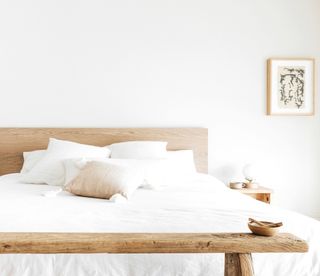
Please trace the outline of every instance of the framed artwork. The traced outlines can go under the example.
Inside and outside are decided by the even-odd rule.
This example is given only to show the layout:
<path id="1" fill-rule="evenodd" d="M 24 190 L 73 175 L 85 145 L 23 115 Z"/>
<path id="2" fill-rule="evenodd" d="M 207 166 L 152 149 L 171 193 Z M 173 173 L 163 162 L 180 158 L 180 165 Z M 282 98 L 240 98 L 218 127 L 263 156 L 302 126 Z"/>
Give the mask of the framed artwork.
<path id="1" fill-rule="evenodd" d="M 314 115 L 315 93 L 315 60 L 310 58 L 295 58 L 291 59 L 283 58 L 278 58 L 276 59 L 268 59 L 267 66 L 267 115 Z"/>

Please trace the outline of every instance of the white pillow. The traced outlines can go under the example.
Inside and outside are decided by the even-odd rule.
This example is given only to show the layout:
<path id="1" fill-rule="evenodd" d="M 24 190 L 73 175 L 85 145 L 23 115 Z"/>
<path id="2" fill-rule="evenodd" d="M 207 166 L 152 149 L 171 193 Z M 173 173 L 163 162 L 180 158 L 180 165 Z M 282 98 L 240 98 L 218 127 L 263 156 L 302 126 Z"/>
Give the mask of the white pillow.
<path id="1" fill-rule="evenodd" d="M 105 147 L 98 147 L 90 145 L 86 145 L 68 141 L 61 140 L 50 138 L 48 147 L 46 152 L 39 162 L 27 173 L 22 175 L 21 181 L 29 183 L 56 185 L 64 185 L 64 167 L 62 161 L 65 159 L 86 157 L 87 158 L 104 158 L 109 157 L 110 153 L 109 149 Z"/>
<path id="2" fill-rule="evenodd" d="M 194 161 L 193 154 L 193 150 L 179 150 L 175 151 L 168 151 L 167 159 L 161 160 L 156 160 L 159 162 L 151 165 L 147 170 L 145 181 L 146 185 L 143 185 L 143 187 L 156 188 L 163 186 L 168 186 L 184 184 L 184 183 L 193 179 L 197 172 Z"/>
<path id="3" fill-rule="evenodd" d="M 171 165 L 173 170 L 177 173 L 184 173 L 193 174 L 197 172 L 195 165 L 194 159 L 194 155 L 193 150 L 177 150 L 175 151 L 168 151 L 168 155 L 167 159 L 170 160 Z"/>
<path id="4" fill-rule="evenodd" d="M 36 151 L 24 152 L 23 151 L 23 156 L 24 160 L 22 168 L 20 172 L 21 173 L 26 173 L 30 171 L 38 162 L 45 154 L 46 150 L 34 150 Z"/>
<path id="5" fill-rule="evenodd" d="M 167 157 L 167 152 L 166 150 L 167 142 L 155 141 L 131 141 L 127 142 L 115 143 L 109 146 L 111 153 L 111 158 L 124 159 L 159 159 Z"/>
<path id="6" fill-rule="evenodd" d="M 196 169 L 194 163 L 193 154 L 193 150 L 180 150 L 178 151 L 168 151 L 168 159 L 145 159 L 141 160 L 137 159 L 119 159 L 109 158 L 91 159 L 83 158 L 64 160 L 65 174 L 65 185 L 77 176 L 82 168 L 90 161 L 97 161 L 129 167 L 143 173 L 143 181 L 139 187 L 145 187 L 154 188 L 169 185 L 175 182 L 183 182 L 196 174 Z"/>

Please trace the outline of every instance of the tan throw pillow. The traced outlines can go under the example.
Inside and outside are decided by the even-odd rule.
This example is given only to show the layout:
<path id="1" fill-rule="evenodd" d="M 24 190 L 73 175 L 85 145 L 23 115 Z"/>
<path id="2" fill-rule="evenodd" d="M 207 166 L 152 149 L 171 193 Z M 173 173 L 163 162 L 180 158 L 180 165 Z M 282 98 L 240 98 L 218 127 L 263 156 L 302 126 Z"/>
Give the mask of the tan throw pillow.
<path id="1" fill-rule="evenodd" d="M 86 164 L 75 178 L 68 183 L 65 189 L 70 192 L 76 195 L 90 197 L 109 199 L 115 194 L 120 194 L 127 198 L 142 184 L 144 178 L 142 172 L 127 166 L 112 164 L 95 161 L 91 161 Z"/>

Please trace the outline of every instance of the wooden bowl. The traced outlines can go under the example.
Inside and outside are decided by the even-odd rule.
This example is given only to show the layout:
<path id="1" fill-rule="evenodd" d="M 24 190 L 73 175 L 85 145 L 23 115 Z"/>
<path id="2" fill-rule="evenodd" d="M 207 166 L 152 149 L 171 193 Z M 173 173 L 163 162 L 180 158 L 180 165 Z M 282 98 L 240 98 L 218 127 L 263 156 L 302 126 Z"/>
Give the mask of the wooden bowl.
<path id="1" fill-rule="evenodd" d="M 254 222 L 249 222 L 248 225 L 249 228 L 254 234 L 262 236 L 272 236 L 276 235 L 281 227 L 282 226 L 268 226 L 269 224 L 273 224 L 272 222 L 262 221 L 260 221 L 266 225 L 267 226 L 260 226 L 258 225 Z"/>

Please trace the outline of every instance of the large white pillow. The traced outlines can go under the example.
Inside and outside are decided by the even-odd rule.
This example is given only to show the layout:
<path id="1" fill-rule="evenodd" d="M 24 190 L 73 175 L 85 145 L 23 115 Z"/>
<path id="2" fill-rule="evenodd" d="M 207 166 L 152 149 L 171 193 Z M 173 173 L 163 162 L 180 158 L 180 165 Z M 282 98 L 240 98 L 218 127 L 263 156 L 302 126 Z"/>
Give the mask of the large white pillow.
<path id="1" fill-rule="evenodd" d="M 111 153 L 111 158 L 124 159 L 159 159 L 167 157 L 167 149 L 166 151 L 167 142 L 155 141 L 129 141 L 127 142 L 115 143 L 109 146 Z"/>
<path id="2" fill-rule="evenodd" d="M 82 168 L 89 162 L 93 160 L 123 166 L 129 167 L 135 170 L 143 173 L 143 181 L 140 186 L 141 187 L 157 188 L 157 187 L 169 185 L 173 183 L 183 182 L 189 179 L 197 173 L 195 168 L 192 150 L 180 150 L 178 151 L 169 151 L 166 159 L 117 159 L 113 158 L 107 159 L 108 158 L 100 159 L 91 159 L 83 158 L 64 160 L 65 172 L 65 185 L 77 176 Z"/>
<path id="3" fill-rule="evenodd" d="M 178 150 L 176 151 L 168 151 L 167 158 L 162 160 L 158 160 L 159 163 L 153 165 L 148 168 L 147 173 L 145 184 L 146 183 L 145 187 L 157 188 L 162 186 L 175 185 L 179 185 L 192 180 L 197 173 L 196 167 L 195 167 L 193 151 L 191 150 Z"/>
<path id="4" fill-rule="evenodd" d="M 77 158 L 106 158 L 110 156 L 110 150 L 105 147 L 96 147 L 96 146 L 80 144 L 78 143 L 50 138 L 49 143 L 47 150 L 44 155 L 32 169 L 21 177 L 21 181 L 28 183 L 44 184 L 55 185 L 64 185 L 64 167 L 62 162 L 64 159 Z"/>
<path id="5" fill-rule="evenodd" d="M 173 170 L 177 173 L 182 173 L 193 174 L 197 172 L 195 165 L 194 156 L 193 150 L 177 150 L 175 151 L 168 151 L 168 155 L 167 158 L 170 162 Z"/>
<path id="6" fill-rule="evenodd" d="M 76 177 L 80 172 L 88 163 L 92 161 L 96 161 L 102 163 L 118 165 L 127 167 L 137 171 L 142 172 L 143 176 L 140 186 L 142 186 L 148 183 L 152 183 L 159 178 L 159 175 L 166 171 L 167 163 L 168 161 L 165 159 L 158 159 L 160 160 L 152 159 L 145 159 L 141 160 L 137 159 L 123 159 L 101 158 L 97 159 L 97 158 L 92 159 L 84 158 L 80 158 L 76 159 L 72 159 L 64 160 L 65 174 L 65 186 Z"/>
<path id="7" fill-rule="evenodd" d="M 34 150 L 36 151 L 23 152 L 23 158 L 24 160 L 22 168 L 20 172 L 21 173 L 26 173 L 30 171 L 42 158 L 45 154 L 46 150 Z"/>

